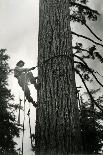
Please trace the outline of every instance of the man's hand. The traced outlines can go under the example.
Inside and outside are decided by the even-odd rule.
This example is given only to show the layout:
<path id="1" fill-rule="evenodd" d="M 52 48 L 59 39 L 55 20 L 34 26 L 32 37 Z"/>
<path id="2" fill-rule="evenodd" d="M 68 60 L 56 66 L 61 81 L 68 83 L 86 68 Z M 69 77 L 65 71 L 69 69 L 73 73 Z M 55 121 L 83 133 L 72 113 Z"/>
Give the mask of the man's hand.
<path id="1" fill-rule="evenodd" d="M 33 67 L 28 70 L 33 70 L 37 67 Z"/>

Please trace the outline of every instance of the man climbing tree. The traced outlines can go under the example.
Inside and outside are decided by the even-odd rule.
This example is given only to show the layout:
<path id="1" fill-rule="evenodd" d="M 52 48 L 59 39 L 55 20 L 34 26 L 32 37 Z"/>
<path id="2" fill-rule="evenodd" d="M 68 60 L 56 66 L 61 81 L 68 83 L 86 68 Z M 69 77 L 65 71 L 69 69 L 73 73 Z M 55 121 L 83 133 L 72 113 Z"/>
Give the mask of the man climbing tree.
<path id="1" fill-rule="evenodd" d="M 38 96 L 39 108 L 37 108 L 36 113 L 36 149 L 37 149 L 36 153 L 39 154 L 38 152 L 44 152 L 48 155 L 50 154 L 57 155 L 65 155 L 71 153 L 80 153 L 82 149 L 80 132 L 79 119 L 79 114 L 77 100 L 77 92 L 75 82 L 75 75 L 73 59 L 72 44 L 70 24 L 69 14 L 70 16 L 69 4 L 69 0 L 51 0 L 44 1 L 46 0 L 40 0 L 40 7 L 39 38 L 38 64 L 38 78 L 41 84 L 41 88 L 38 91 Z"/>
<path id="2" fill-rule="evenodd" d="M 32 85 L 33 84 L 35 85 L 33 86 L 37 89 L 39 89 L 40 85 L 41 84 L 38 84 L 36 80 L 37 80 L 37 77 L 34 77 L 32 73 L 32 72 L 29 71 L 35 69 L 35 67 L 29 68 L 23 68 L 23 67 L 25 63 L 21 60 L 16 64 L 16 66 L 14 70 L 14 75 L 18 80 L 19 85 L 23 88 L 21 89 L 25 92 L 26 100 L 27 98 L 28 102 L 31 102 L 35 108 L 36 106 L 37 108 L 37 104 L 34 100 L 33 102 L 33 99 L 30 95 L 30 91 L 28 87 L 28 79 Z"/>

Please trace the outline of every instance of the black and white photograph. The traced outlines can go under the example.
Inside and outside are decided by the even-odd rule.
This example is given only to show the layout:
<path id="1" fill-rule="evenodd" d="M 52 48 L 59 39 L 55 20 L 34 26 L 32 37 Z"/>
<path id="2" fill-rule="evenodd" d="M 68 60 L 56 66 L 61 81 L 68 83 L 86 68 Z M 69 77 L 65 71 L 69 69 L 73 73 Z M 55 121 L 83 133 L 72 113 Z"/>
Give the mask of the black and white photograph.
<path id="1" fill-rule="evenodd" d="M 0 0 L 0 155 L 80 155 L 103 154 L 103 0 Z"/>

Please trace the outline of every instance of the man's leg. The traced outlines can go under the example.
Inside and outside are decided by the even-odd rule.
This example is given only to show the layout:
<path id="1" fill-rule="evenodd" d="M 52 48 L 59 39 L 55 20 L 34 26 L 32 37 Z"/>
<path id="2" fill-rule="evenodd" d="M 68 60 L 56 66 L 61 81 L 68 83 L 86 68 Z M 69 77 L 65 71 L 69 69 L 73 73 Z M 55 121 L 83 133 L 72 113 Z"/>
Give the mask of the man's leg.
<path id="1" fill-rule="evenodd" d="M 33 102 L 33 98 L 31 96 L 30 91 L 28 87 L 27 82 L 25 79 L 25 75 L 22 75 L 18 80 L 18 82 L 21 87 L 24 92 L 25 90 L 25 96 L 28 101 L 28 102 L 32 102 L 32 103 L 36 108 L 37 106 L 35 102 L 34 100 Z"/>
<path id="2" fill-rule="evenodd" d="M 32 85 L 33 83 L 36 90 L 40 89 L 40 83 L 37 83 L 36 79 L 37 81 L 37 77 L 34 77 L 32 73 L 30 71 L 29 73 L 28 71 L 27 76 L 29 79 Z"/>

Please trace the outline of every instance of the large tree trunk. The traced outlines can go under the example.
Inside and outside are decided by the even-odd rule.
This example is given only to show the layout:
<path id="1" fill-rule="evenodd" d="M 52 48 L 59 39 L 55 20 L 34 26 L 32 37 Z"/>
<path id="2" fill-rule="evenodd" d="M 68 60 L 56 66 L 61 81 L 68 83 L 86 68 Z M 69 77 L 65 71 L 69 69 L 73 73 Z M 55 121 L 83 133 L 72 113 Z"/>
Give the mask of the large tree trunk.
<path id="1" fill-rule="evenodd" d="M 70 22 L 69 13 L 70 15 L 69 6 L 69 0 L 40 0 L 40 16 L 39 21 L 40 19 L 39 26 L 39 43 L 38 64 L 39 68 L 38 69 L 38 79 L 41 84 L 41 88 L 38 92 L 38 102 L 39 106 L 36 111 L 36 150 L 36 155 L 40 154 L 42 155 L 43 153 L 49 155 L 49 154 L 56 155 L 64 154 L 65 155 L 69 153 L 80 153 L 81 149 L 80 138 L 79 117 L 77 99 L 77 94 L 75 82 L 75 74 L 73 60 L 72 44 L 72 40 L 70 26 Z"/>

